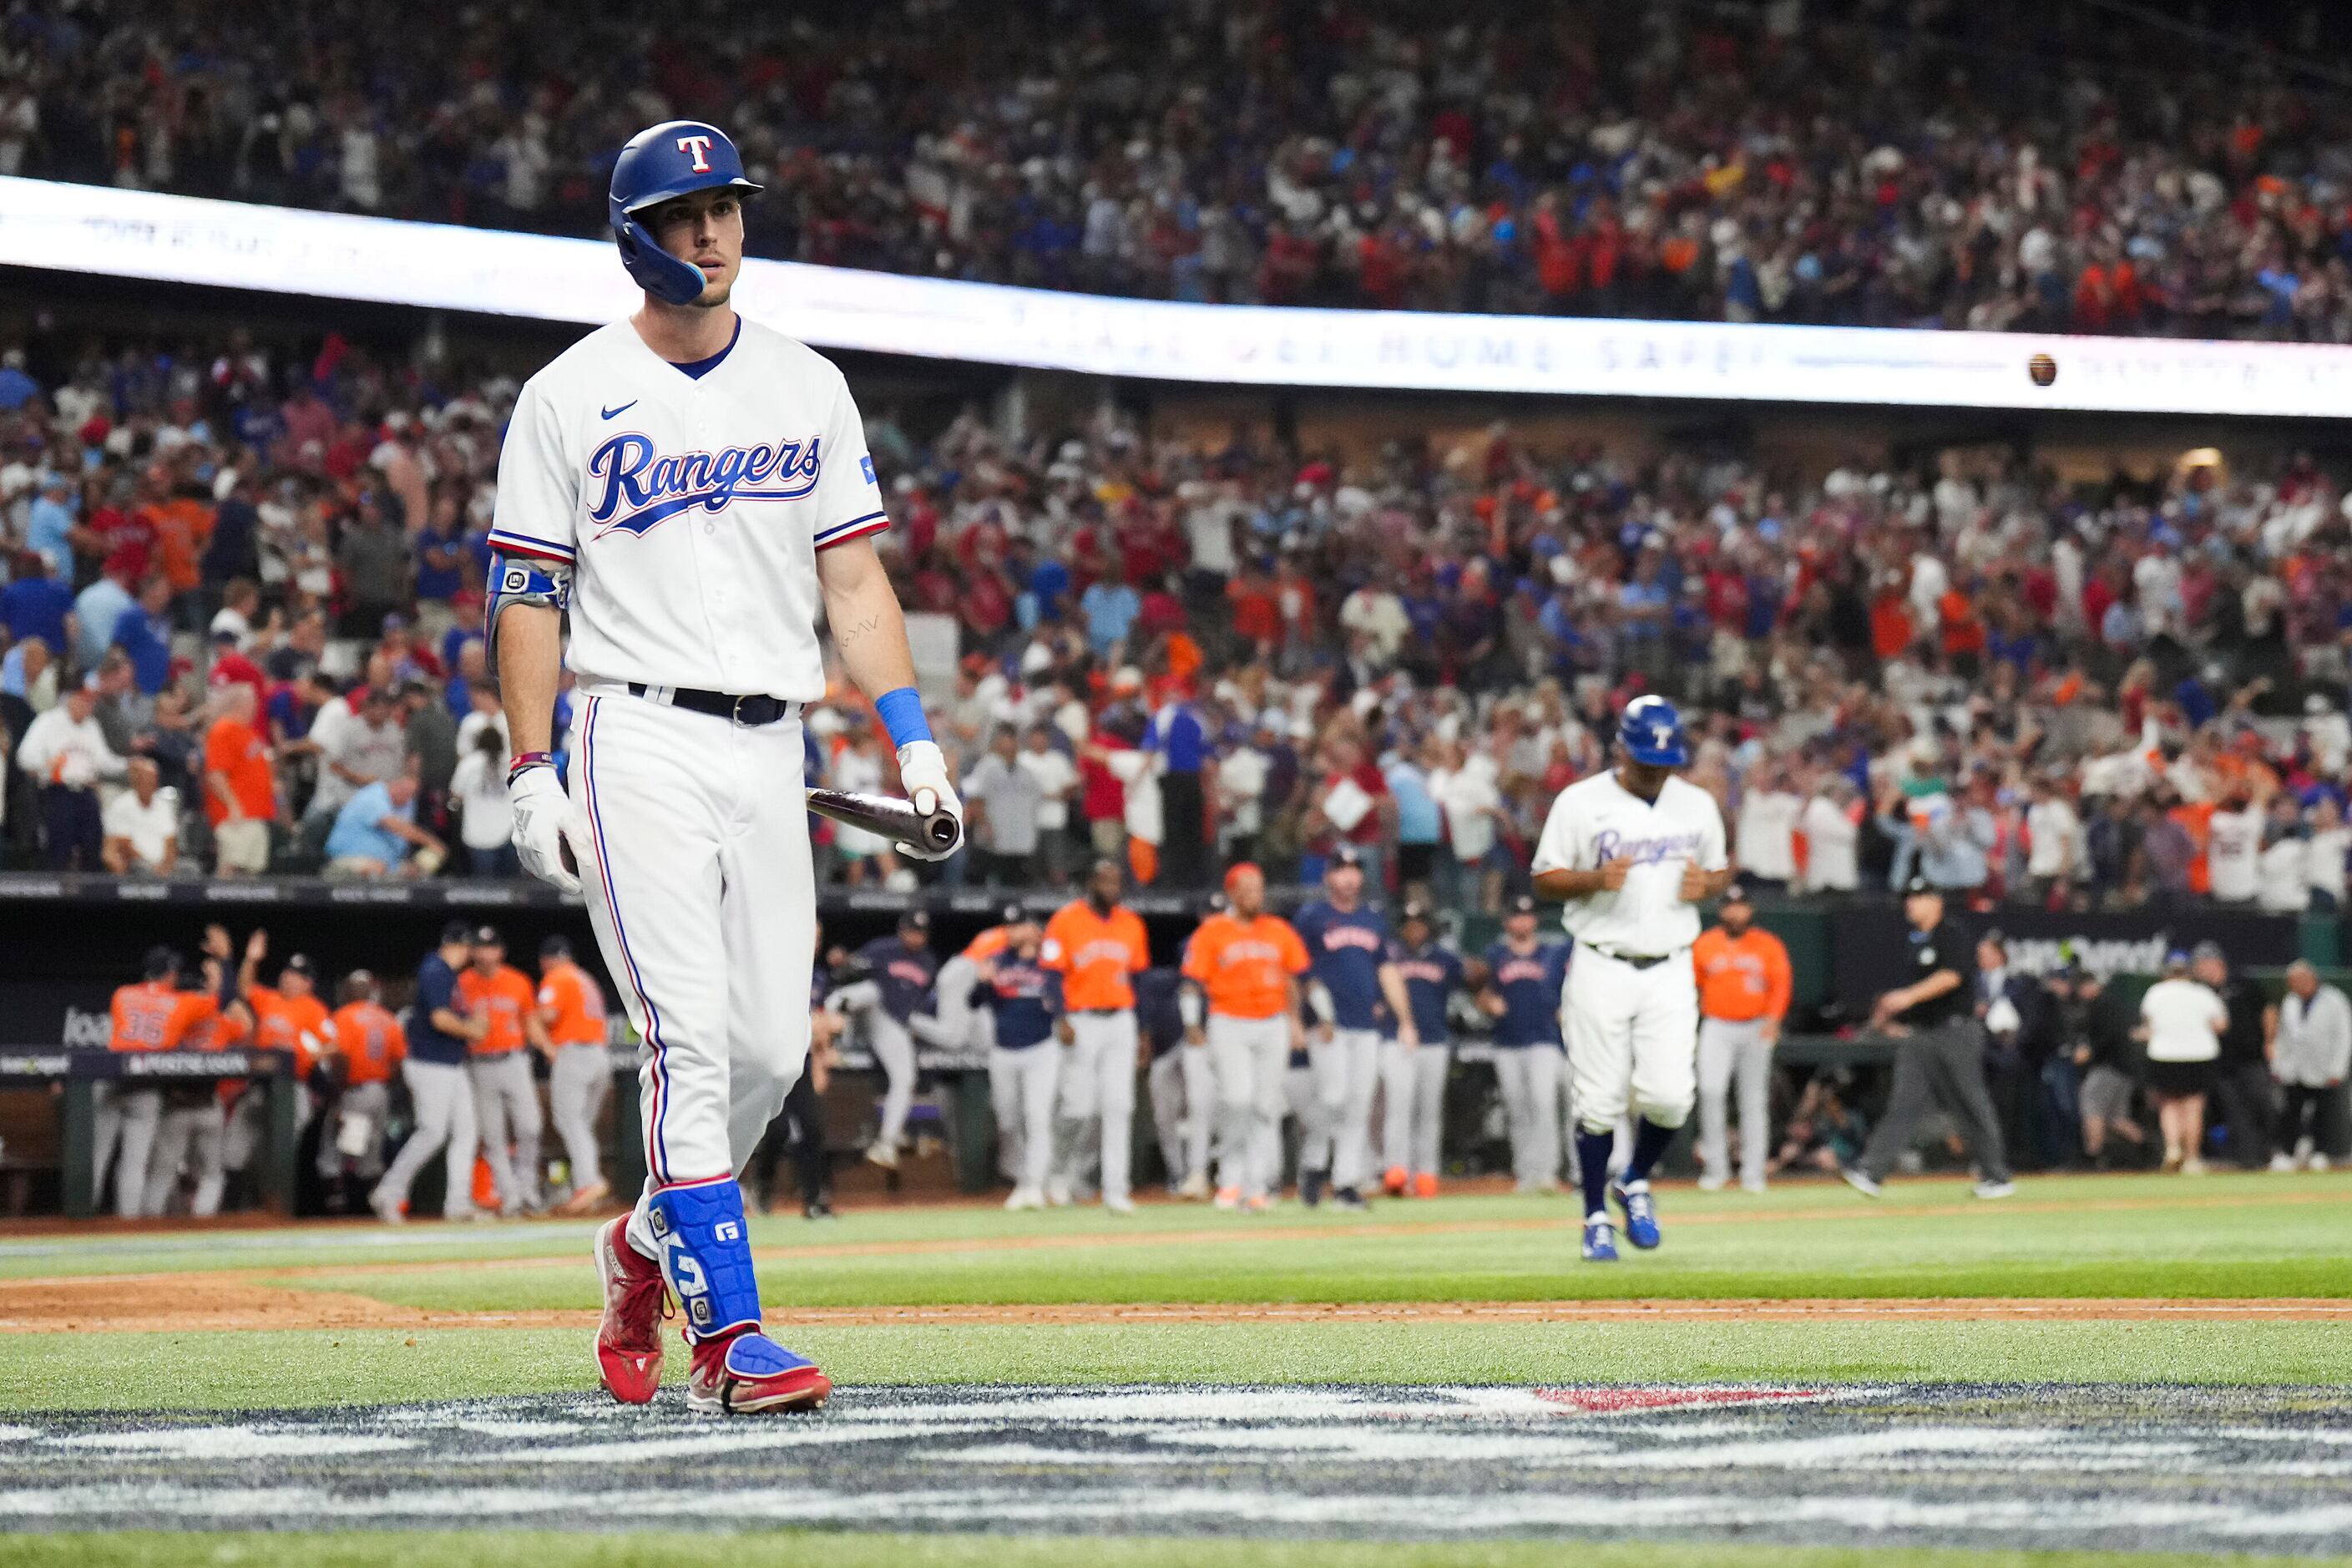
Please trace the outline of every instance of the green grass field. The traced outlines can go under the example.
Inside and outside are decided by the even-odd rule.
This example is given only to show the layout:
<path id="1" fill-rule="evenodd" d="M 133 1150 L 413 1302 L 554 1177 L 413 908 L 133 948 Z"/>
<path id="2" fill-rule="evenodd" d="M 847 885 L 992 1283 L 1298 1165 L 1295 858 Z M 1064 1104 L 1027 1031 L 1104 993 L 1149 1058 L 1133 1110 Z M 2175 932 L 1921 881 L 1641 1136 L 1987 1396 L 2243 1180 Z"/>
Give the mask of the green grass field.
<path id="1" fill-rule="evenodd" d="M 2116 1177 L 2036 1180 L 2008 1204 L 1979 1204 L 1957 1183 L 1910 1183 L 1875 1205 L 1835 1185 L 1795 1184 L 1763 1196 L 1665 1192 L 1666 1247 L 1609 1268 L 1578 1263 L 1571 1201 L 1469 1195 L 1380 1205 L 1368 1216 L 1282 1207 L 1261 1217 L 1156 1204 L 1124 1220 L 1093 1209 L 1014 1215 L 989 1207 L 866 1209 L 822 1226 L 783 1217 L 756 1221 L 753 1238 L 771 1325 L 827 1368 L 846 1398 L 861 1384 L 1346 1384 L 1536 1385 L 1600 1382 L 2352 1385 L 2352 1324 L 2249 1312 L 2244 1321 L 2066 1308 L 2076 1301 L 2352 1301 L 2352 1177 L 2220 1174 L 2204 1180 Z M 282 1410 L 594 1389 L 585 1330 L 477 1322 L 463 1327 L 110 1332 L 100 1357 L 81 1331 L 0 1333 L 0 1412 Z M 205 1283 L 361 1299 L 395 1309 L 480 1314 L 587 1311 L 598 1303 L 583 1225 L 0 1237 L 0 1310 L 58 1281 L 90 1281 L 145 1306 Z M 0 1557 L 29 1565 L 168 1562 L 541 1561 L 549 1537 L 467 1534 L 459 1552 L 413 1535 L 352 1532 L 290 1551 L 268 1537 L 23 1536 Z M 1253 1306 L 1573 1302 L 1932 1301 L 1991 1297 L 2044 1305 L 2043 1318 L 1955 1321 L 1896 1310 L 1776 1321 L 1726 1309 L 1699 1315 L 1541 1321 L 1538 1316 L 1253 1314 Z M 1067 1544 L 1017 1537 L 794 1537 L 824 1564 L 1070 1562 Z M 1139 1537 L 1087 1541 L 1077 1556 L 1108 1566 L 1327 1560 L 1330 1542 L 1164 1542 Z M 723 1537 L 563 1540 L 566 1562 L 730 1562 Z M 1592 1563 L 1779 1564 L 1849 1557 L 1711 1544 L 1578 1551 Z M 1346 1548 L 1351 1562 L 1535 1562 L 1551 1544 Z M 2089 1563 L 2107 1557 L 1956 1552 L 1916 1562 Z M 1208 1310 L 1118 1321 L 1080 1310 L 1156 1305 Z M 889 1307 L 930 1310 L 934 1321 L 825 1321 Z M 1049 1309 L 1060 1321 L 1017 1321 L 1022 1308 Z"/>

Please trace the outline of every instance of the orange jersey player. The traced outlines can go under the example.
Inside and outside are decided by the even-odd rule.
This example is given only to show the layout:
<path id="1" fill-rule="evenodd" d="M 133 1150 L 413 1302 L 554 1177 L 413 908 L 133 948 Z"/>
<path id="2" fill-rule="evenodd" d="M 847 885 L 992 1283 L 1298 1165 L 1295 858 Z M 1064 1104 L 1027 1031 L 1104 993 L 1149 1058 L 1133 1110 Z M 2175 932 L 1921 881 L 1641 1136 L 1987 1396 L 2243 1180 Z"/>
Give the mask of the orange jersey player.
<path id="1" fill-rule="evenodd" d="M 1285 1082 L 1290 1053 L 1305 1046 L 1298 1011 L 1298 979 L 1311 965 L 1304 942 L 1287 922 L 1264 910 L 1264 874 L 1244 862 L 1231 868 L 1224 881 L 1230 910 L 1212 915 L 1197 929 L 1187 947 L 1181 972 L 1200 993 L 1186 1003 L 1188 1041 L 1205 1045 L 1214 1068 L 1222 1128 L 1216 1201 L 1220 1207 L 1266 1208 L 1277 1170 L 1279 1121 L 1286 1105 Z"/>
<path id="2" fill-rule="evenodd" d="M 1060 975 L 1063 1014 L 1057 1031 L 1066 1044 L 1060 1114 L 1084 1126 L 1099 1125 L 1102 1203 L 1112 1213 L 1130 1212 L 1130 1148 L 1139 1040 L 1133 976 L 1150 966 L 1149 944 L 1141 919 L 1119 901 L 1124 876 L 1117 860 L 1098 859 L 1090 872 L 1087 896 L 1058 910 L 1045 926 L 1039 963 Z M 1086 1153 L 1076 1138 L 1062 1141 L 1062 1165 L 1048 1175 L 1048 1198 L 1066 1200 L 1076 1184 L 1075 1165 Z"/>
<path id="3" fill-rule="evenodd" d="M 1753 909 L 1744 889 L 1736 884 L 1726 890 L 1716 926 L 1701 933 L 1691 950 L 1702 1015 L 1696 1046 L 1702 1188 L 1718 1190 L 1728 1183 L 1727 1096 L 1736 1077 L 1738 1089 L 1742 1144 L 1739 1179 L 1746 1191 L 1761 1192 L 1765 1186 L 1771 1055 L 1792 995 L 1792 973 L 1786 948 L 1776 935 L 1753 924 Z"/>

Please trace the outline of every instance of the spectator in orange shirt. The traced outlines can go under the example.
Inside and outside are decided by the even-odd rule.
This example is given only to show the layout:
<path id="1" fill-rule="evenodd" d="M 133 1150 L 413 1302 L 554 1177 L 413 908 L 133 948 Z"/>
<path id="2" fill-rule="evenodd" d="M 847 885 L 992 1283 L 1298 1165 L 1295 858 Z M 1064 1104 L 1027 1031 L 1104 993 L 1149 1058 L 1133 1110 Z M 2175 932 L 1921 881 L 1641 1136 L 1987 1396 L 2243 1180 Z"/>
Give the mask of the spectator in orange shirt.
<path id="1" fill-rule="evenodd" d="M 147 952 L 142 982 L 119 987 L 112 996 L 110 1048 L 118 1053 L 163 1051 L 180 1049 L 192 1029 L 218 1012 L 218 1000 L 211 994 L 179 990 L 182 957 L 166 945 Z M 137 1217 L 142 1211 L 151 1161 L 163 1110 L 162 1088 L 133 1082 L 103 1085 L 98 1100 L 92 1196 L 100 1198 L 110 1156 L 116 1155 L 116 1213 L 122 1218 Z"/>
<path id="2" fill-rule="evenodd" d="M 383 1128 L 391 1105 L 390 1079 L 406 1057 L 407 1042 L 398 1018 L 381 1005 L 379 986 L 372 973 L 364 969 L 352 972 L 341 985 L 343 1003 L 331 1017 L 331 1059 L 341 1086 L 332 1125 L 320 1141 L 320 1173 L 331 1182 L 353 1179 L 371 1185 L 383 1170 Z"/>
<path id="3" fill-rule="evenodd" d="M 1741 1186 L 1748 1192 L 1765 1189 L 1771 1058 L 1792 994 L 1792 973 L 1785 945 L 1773 933 L 1753 925 L 1754 910 L 1744 889 L 1736 884 L 1727 890 L 1717 914 L 1719 924 L 1701 934 L 1692 950 L 1701 1011 L 1696 1058 L 1700 1121 L 1701 1189 L 1719 1190 L 1728 1183 L 1727 1097 L 1735 1074 L 1740 1097 Z"/>
<path id="4" fill-rule="evenodd" d="M 1062 977 L 1063 1011 L 1055 1030 L 1066 1052 L 1060 1077 L 1056 1163 L 1047 1184 L 1048 1201 L 1068 1202 L 1078 1166 L 1089 1146 L 1099 1150 L 1103 1206 L 1115 1214 L 1131 1213 L 1130 1161 L 1136 1074 L 1149 1054 L 1140 1053 L 1132 976 L 1150 967 L 1149 943 L 1140 917 L 1119 901 L 1125 880 L 1119 862 L 1107 857 L 1094 862 L 1085 897 L 1055 911 L 1045 927 L 1040 963 Z"/>
<path id="5" fill-rule="evenodd" d="M 551 935 L 538 950 L 541 978 L 536 998 L 540 1020 L 547 1035 L 551 1058 L 549 1089 L 551 1118 L 565 1146 L 572 1191 L 558 1211 L 570 1215 L 592 1213 L 611 1193 L 611 1184 L 601 1174 L 601 1144 L 596 1125 L 612 1086 L 612 1059 L 608 1049 L 605 1001 L 599 983 L 574 961 L 567 940 Z"/>
<path id="6" fill-rule="evenodd" d="M 1265 876 L 1254 864 L 1232 867 L 1224 880 L 1231 910 L 1204 920 L 1188 943 L 1181 971 L 1194 988 L 1186 1000 L 1187 1047 L 1208 1049 L 1218 1092 L 1217 1206 L 1264 1211 L 1278 1171 L 1278 1125 L 1285 1108 L 1289 1053 L 1304 1048 L 1297 978 L 1310 967 L 1305 945 L 1289 923 L 1264 910 Z"/>
<path id="7" fill-rule="evenodd" d="M 213 701 L 219 715 L 206 733 L 205 744 L 205 805 L 216 845 L 215 869 L 223 877 L 259 874 L 268 868 L 270 853 L 270 830 L 279 813 L 272 747 L 257 728 L 257 704 L 253 689 L 241 681 L 215 686 Z"/>
<path id="8" fill-rule="evenodd" d="M 474 932 L 469 966 L 457 976 L 457 998 L 461 1011 L 487 1022 L 486 1034 L 472 1043 L 467 1065 L 484 1156 L 491 1167 L 502 1212 L 510 1216 L 537 1211 L 541 1205 L 539 1191 L 540 1154 L 543 1121 L 527 1047 L 549 1053 L 550 1041 L 540 1014 L 536 989 L 522 973 L 506 963 L 502 936 L 487 924 Z"/>

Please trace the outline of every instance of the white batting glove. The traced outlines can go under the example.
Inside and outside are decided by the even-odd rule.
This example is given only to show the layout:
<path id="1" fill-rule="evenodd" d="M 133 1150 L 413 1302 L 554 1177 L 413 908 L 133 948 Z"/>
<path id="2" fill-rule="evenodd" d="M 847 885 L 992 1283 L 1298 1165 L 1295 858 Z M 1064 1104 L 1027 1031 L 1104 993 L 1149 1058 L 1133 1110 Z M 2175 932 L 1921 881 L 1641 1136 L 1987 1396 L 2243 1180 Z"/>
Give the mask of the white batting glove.
<path id="1" fill-rule="evenodd" d="M 528 768 L 509 784 L 512 818 L 511 840 L 527 872 L 564 892 L 576 895 L 583 889 L 577 868 L 585 861 L 578 847 L 587 844 L 591 830 L 583 814 L 572 803 L 551 766 L 540 765 Z"/>
<path id="2" fill-rule="evenodd" d="M 943 814 L 955 823 L 954 840 L 944 850 L 903 842 L 896 845 L 899 852 L 918 860 L 937 861 L 947 859 L 961 847 L 963 841 L 963 813 L 961 804 L 950 778 L 943 753 L 935 741 L 917 741 L 898 748 L 897 754 L 902 784 L 909 802 L 922 815 Z"/>

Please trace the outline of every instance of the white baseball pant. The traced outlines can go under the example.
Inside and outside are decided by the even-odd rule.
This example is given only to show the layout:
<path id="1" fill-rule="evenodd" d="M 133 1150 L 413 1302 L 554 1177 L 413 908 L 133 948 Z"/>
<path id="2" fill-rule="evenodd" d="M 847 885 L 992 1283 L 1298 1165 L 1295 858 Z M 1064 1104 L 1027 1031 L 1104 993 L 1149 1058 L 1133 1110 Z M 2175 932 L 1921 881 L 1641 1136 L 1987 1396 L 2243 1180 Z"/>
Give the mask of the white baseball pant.
<path id="1" fill-rule="evenodd" d="M 1011 1144 L 1017 1185 L 1042 1193 L 1051 1170 L 1054 1148 L 1053 1121 L 1061 1060 L 1060 1047 L 1050 1039 L 1027 1047 L 992 1047 L 989 1070 L 992 1107 L 998 1127 L 1001 1164 L 1004 1147 Z"/>
<path id="2" fill-rule="evenodd" d="M 601 1179 L 601 1143 L 596 1124 L 611 1090 L 612 1060 L 610 1052 L 602 1043 L 578 1042 L 558 1047 L 551 1062 L 549 1087 L 550 1118 L 565 1148 L 572 1190 L 578 1193 Z"/>
<path id="3" fill-rule="evenodd" d="M 1210 1055 L 1205 1047 L 1181 1045 L 1156 1057 L 1148 1074 L 1149 1089 L 1160 1147 L 1171 1187 L 1181 1184 L 1196 1171 L 1207 1175 L 1215 1119 L 1215 1080 Z"/>
<path id="4" fill-rule="evenodd" d="M 1377 1030 L 1334 1028 L 1328 1040 L 1318 1041 L 1309 1033 L 1308 1055 L 1316 1083 L 1316 1109 L 1330 1143 L 1329 1170 L 1334 1189 L 1363 1190 L 1370 1185 L 1373 1175 L 1370 1143 L 1371 1104 L 1377 1084 L 1381 1038 Z"/>
<path id="5" fill-rule="evenodd" d="M 1381 1079 L 1383 1100 L 1381 1158 L 1386 1168 L 1434 1176 L 1440 1168 L 1443 1123 L 1443 1100 L 1451 1058 L 1448 1045 L 1425 1041 L 1410 1049 L 1395 1039 L 1381 1044 Z"/>
<path id="6" fill-rule="evenodd" d="M 1102 1194 L 1106 1202 L 1124 1200 L 1130 1196 L 1134 1102 L 1139 1030 L 1134 1013 L 1127 1010 L 1077 1011 L 1067 1016 L 1073 1037 L 1061 1062 L 1057 1139 L 1061 1175 L 1076 1183 L 1087 1144 L 1098 1139 Z"/>
<path id="7" fill-rule="evenodd" d="M 329 1179 L 341 1175 L 348 1160 L 356 1177 L 372 1179 L 383 1170 L 383 1130 L 390 1107 L 390 1090 L 386 1081 L 344 1086 L 336 1100 L 331 1124 L 322 1131 L 316 1162 L 320 1173 Z M 352 1156 L 343 1153 L 346 1128 L 359 1122 L 358 1137 L 362 1141 L 362 1152 Z"/>
<path id="8" fill-rule="evenodd" d="M 195 1181 L 188 1213 L 200 1217 L 218 1214 L 226 1176 L 223 1152 L 226 1115 L 216 1097 L 207 1092 L 203 1100 L 163 1110 L 157 1127 L 145 1180 L 142 1213 L 151 1217 L 166 1214 L 184 1168 L 193 1172 Z"/>
<path id="9" fill-rule="evenodd" d="M 1591 947 L 1579 946 L 1563 985 L 1562 1019 L 1580 1125 L 1591 1132 L 1610 1131 L 1628 1111 L 1666 1128 L 1679 1127 L 1687 1120 L 1696 1100 L 1696 1045 L 1698 1014 L 1696 976 L 1682 952 L 1641 969 Z"/>
<path id="10" fill-rule="evenodd" d="M 1247 1018 L 1212 1013 L 1203 1030 L 1214 1073 L 1218 1111 L 1216 1159 L 1219 1186 L 1237 1189 L 1244 1198 L 1266 1196 L 1280 1174 L 1279 1125 L 1285 1108 L 1285 1081 L 1290 1047 L 1291 1020 L 1286 1016 Z"/>
<path id="11" fill-rule="evenodd" d="M 484 1159 L 488 1163 L 503 1212 L 513 1214 L 538 1207 L 543 1121 L 526 1047 L 494 1054 L 473 1056 L 467 1062 Z"/>
<path id="12" fill-rule="evenodd" d="M 444 1153 L 446 1182 L 444 1217 L 456 1221 L 473 1214 L 472 1189 L 474 1164 L 480 1141 L 472 1089 L 465 1065 L 423 1061 L 412 1058 L 403 1063 L 403 1076 L 410 1095 L 415 1126 L 373 1194 L 384 1207 L 405 1206 L 415 1176 L 436 1152 Z"/>
<path id="13" fill-rule="evenodd" d="M 578 723 L 571 793 L 590 821 L 590 852 L 581 875 L 602 953 L 646 1051 L 639 1077 L 648 1178 L 628 1226 L 629 1242 L 647 1257 L 658 1255 L 646 1200 L 663 1187 L 740 1175 L 806 1063 L 815 934 L 814 886 L 804 807 L 803 729 L 797 716 L 757 727 L 625 694 L 595 681 Z"/>
<path id="14" fill-rule="evenodd" d="M 1521 1193 L 1549 1192 L 1557 1184 L 1560 1163 L 1559 1124 L 1556 1114 L 1562 1062 L 1560 1052 L 1548 1044 L 1496 1047 L 1494 1061 L 1507 1120 L 1517 1190 Z"/>
<path id="15" fill-rule="evenodd" d="M 1772 1045 L 1764 1038 L 1764 1019 L 1727 1020 L 1703 1018 L 1696 1037 L 1696 1073 L 1699 1121 L 1698 1152 L 1704 1175 L 1717 1180 L 1729 1179 L 1727 1103 L 1732 1080 L 1737 1078 L 1742 1141 L 1739 1178 L 1745 1187 L 1762 1188 L 1769 1146 L 1769 1102 Z"/>

